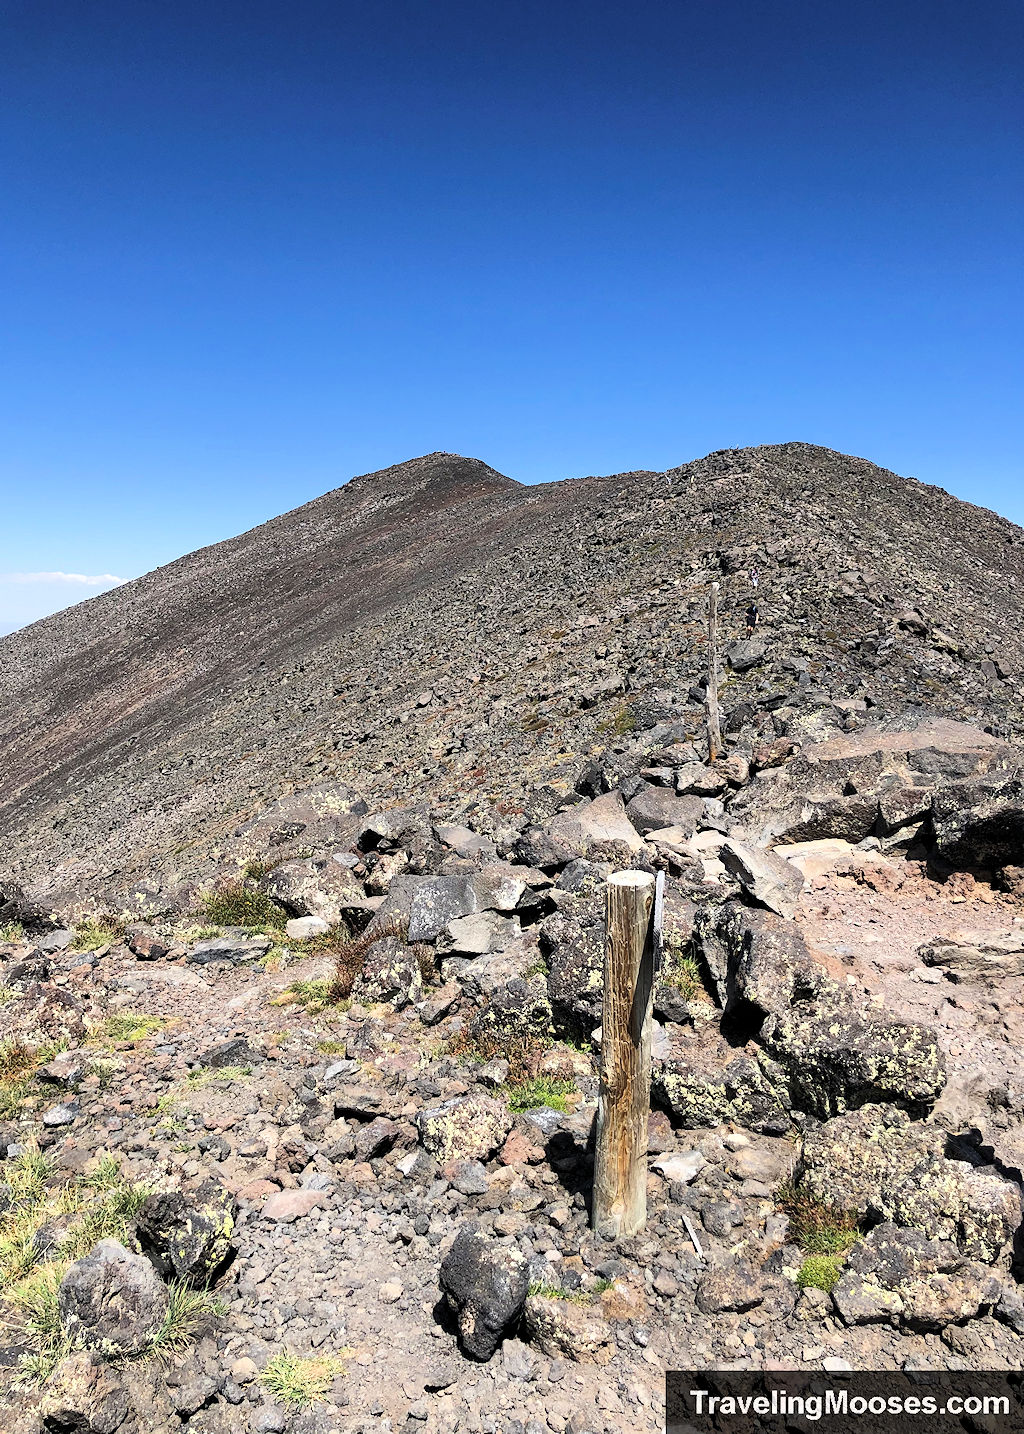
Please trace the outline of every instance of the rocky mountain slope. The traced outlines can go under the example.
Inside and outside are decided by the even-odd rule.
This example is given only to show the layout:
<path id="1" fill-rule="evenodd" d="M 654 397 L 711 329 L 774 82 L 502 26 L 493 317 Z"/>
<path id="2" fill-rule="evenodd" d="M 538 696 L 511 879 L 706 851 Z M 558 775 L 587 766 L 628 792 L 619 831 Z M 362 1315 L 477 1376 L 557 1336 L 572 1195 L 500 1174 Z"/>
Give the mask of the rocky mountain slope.
<path id="1" fill-rule="evenodd" d="M 1004 1371 L 1017 1381 L 1024 1359 L 1024 765 L 1018 592 L 1024 534 L 999 518 L 840 454 L 790 445 L 714 456 L 682 469 L 524 489 L 477 463 L 440 454 L 361 479 L 283 518 L 7 639 L 0 947 L 0 1412 L 13 1434 L 650 1434 L 662 1429 L 665 1369 L 952 1372 Z M 645 1226 L 635 1238 L 607 1241 L 590 1227 L 604 1021 L 605 881 L 624 866 L 664 879 L 664 934 L 655 980 Z M 706 598 L 712 581 L 722 585 L 724 752 L 712 757 L 702 728 Z"/>
<path id="2" fill-rule="evenodd" d="M 756 596 L 764 660 L 727 675 L 725 710 L 841 702 L 853 722 L 917 705 L 1003 732 L 1019 731 L 1024 660 L 1019 617 L 1024 581 L 1024 534 L 1008 521 L 855 458 L 796 443 L 720 453 L 662 474 L 635 473 L 524 488 L 476 461 L 438 453 L 364 477 L 240 537 L 195 554 L 0 640 L 0 868 L 58 892 L 90 884 L 115 898 L 142 875 L 174 884 L 209 875 L 220 844 L 246 815 L 293 788 L 323 779 L 347 781 L 377 805 L 428 794 L 443 809 L 521 807 L 531 790 L 553 781 L 559 790 L 609 737 L 669 707 L 700 726 L 691 691 L 704 670 L 704 610 L 710 581 L 721 580 L 725 645 L 743 636 L 743 612 Z"/>

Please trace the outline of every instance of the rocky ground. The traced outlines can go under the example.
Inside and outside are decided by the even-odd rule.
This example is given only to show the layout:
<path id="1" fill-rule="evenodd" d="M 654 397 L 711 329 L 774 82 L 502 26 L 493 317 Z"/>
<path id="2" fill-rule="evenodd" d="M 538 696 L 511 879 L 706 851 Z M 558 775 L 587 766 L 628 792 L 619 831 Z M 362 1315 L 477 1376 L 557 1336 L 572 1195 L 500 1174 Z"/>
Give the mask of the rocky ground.
<path id="1" fill-rule="evenodd" d="M 835 699 L 740 711 L 723 758 L 711 763 L 679 694 L 669 693 L 556 785 L 541 780 L 511 812 L 480 803 L 455 825 L 447 808 L 416 800 L 382 809 L 352 787 L 324 780 L 241 816 L 202 883 L 137 885 L 123 910 L 46 901 L 44 879 L 5 892 L 0 1019 L 0 1264 L 6 1325 L 0 1368 L 16 1434 L 166 1431 L 617 1431 L 662 1428 L 665 1368 L 1020 1368 L 1024 1312 L 1019 1292 L 1024 1112 L 1020 996 L 1024 973 L 1024 755 L 1004 735 L 911 712 L 879 722 Z M 604 879 L 624 866 L 666 873 L 666 944 L 656 990 L 647 1228 L 614 1246 L 589 1231 L 600 1038 Z"/>

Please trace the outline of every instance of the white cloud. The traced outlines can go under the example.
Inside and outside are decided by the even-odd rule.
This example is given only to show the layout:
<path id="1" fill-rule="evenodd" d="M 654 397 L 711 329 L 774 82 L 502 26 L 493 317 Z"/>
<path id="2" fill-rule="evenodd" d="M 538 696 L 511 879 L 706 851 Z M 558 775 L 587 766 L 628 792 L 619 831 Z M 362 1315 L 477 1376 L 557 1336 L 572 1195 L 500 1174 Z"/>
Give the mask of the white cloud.
<path id="1" fill-rule="evenodd" d="M 6 582 L 22 584 L 39 583 L 66 583 L 100 587 L 120 584 L 126 580 L 111 574 L 97 575 L 88 575 L 59 572 L 14 573 L 0 574 L 0 582 Z"/>

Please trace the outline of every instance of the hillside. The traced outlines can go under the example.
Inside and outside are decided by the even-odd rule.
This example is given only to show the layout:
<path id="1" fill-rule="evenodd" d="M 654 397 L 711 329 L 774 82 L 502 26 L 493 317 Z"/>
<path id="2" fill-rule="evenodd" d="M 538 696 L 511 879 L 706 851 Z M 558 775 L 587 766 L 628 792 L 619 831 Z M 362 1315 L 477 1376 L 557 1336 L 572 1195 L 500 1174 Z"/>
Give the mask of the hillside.
<path id="1" fill-rule="evenodd" d="M 946 1371 L 973 1395 L 984 1372 L 1024 1368 L 1024 654 L 1019 633 L 1024 533 L 1004 520 L 855 458 L 793 444 L 712 455 L 682 468 L 525 487 L 476 461 L 439 453 L 360 478 L 302 508 L 9 637 L 1 644 L 3 800 L 0 834 L 0 1416 L 13 1434 L 659 1434 L 666 1370 L 787 1370 L 786 1383 L 855 1371 Z M 609 882 L 620 870 L 664 918 L 628 1003 L 605 991 Z M 633 1229 L 597 1200 L 602 1134 L 616 1114 L 636 1144 Z M 710 754 L 702 725 L 707 597 L 721 584 L 723 753 Z M 605 1033 L 625 1019 L 650 1031 L 650 1056 L 628 1089 Z"/>
<path id="2" fill-rule="evenodd" d="M 438 453 L 357 478 L 309 504 L 0 640 L 0 871 L 53 895 L 89 883 L 115 900 L 139 876 L 186 883 L 210 874 L 219 844 L 246 817 L 288 790 L 328 779 L 348 783 L 375 805 L 426 798 L 453 815 L 471 802 L 521 808 L 547 779 L 564 791 L 592 751 L 637 721 L 635 705 L 683 710 L 696 731 L 700 718 L 688 693 L 703 671 L 703 615 L 710 581 L 721 580 L 724 641 L 740 638 L 755 571 L 765 659 L 747 673 L 730 675 L 722 697 L 727 712 L 749 701 L 756 711 L 831 699 L 848 704 L 852 723 L 918 706 L 1010 733 L 1020 730 L 1024 533 L 1008 522 L 935 489 L 826 449 L 795 443 L 719 453 L 661 474 L 643 472 L 525 487 L 474 460 Z"/>

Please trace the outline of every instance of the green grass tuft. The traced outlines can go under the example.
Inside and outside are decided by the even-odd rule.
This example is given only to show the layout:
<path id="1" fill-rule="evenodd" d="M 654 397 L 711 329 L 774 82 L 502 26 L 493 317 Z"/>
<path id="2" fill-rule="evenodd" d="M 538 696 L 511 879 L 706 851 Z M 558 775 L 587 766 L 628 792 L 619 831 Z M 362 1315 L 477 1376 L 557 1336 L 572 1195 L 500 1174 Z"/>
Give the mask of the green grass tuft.
<path id="1" fill-rule="evenodd" d="M 208 893 L 201 899 L 200 912 L 205 919 L 216 926 L 233 926 L 251 928 L 266 926 L 274 930 L 282 929 L 287 919 L 285 911 L 265 893 L 240 881 L 227 883 L 219 889 Z"/>
<path id="2" fill-rule="evenodd" d="M 11 944 L 20 942 L 24 939 L 25 933 L 23 925 L 18 921 L 0 922 L 0 943 Z"/>
<path id="3" fill-rule="evenodd" d="M 161 1016 L 132 1011 L 125 1011 L 108 1016 L 94 1034 L 93 1039 L 100 1041 L 113 1041 L 136 1042 L 164 1028 L 166 1020 Z"/>
<path id="4" fill-rule="evenodd" d="M 574 1081 L 537 1076 L 508 1086 L 507 1091 L 507 1102 L 510 1110 L 518 1112 L 545 1107 L 564 1112 L 570 1111 L 569 1096 L 577 1093 Z"/>
<path id="5" fill-rule="evenodd" d="M 828 1255 L 819 1254 L 806 1256 L 796 1276 L 796 1282 L 801 1289 L 815 1288 L 830 1294 L 840 1279 L 843 1257 L 839 1254 Z"/>
<path id="6" fill-rule="evenodd" d="M 325 1397 L 335 1377 L 345 1372 L 341 1359 L 336 1356 L 302 1357 L 283 1351 L 270 1361 L 259 1377 L 260 1384 L 273 1396 L 293 1411 L 302 1409 Z"/>
<path id="7" fill-rule="evenodd" d="M 169 1302 L 167 1312 L 159 1329 L 153 1337 L 152 1350 L 158 1354 L 169 1354 L 180 1350 L 189 1344 L 211 1319 L 225 1315 L 229 1310 L 225 1300 L 209 1291 L 193 1287 L 184 1282 L 171 1282 L 168 1287 Z"/>
<path id="8" fill-rule="evenodd" d="M 84 951 L 97 950 L 105 946 L 116 944 L 123 940 L 125 931 L 125 922 L 110 914 L 104 914 L 87 919 L 75 927 L 74 939 L 72 943 L 73 949 Z"/>

